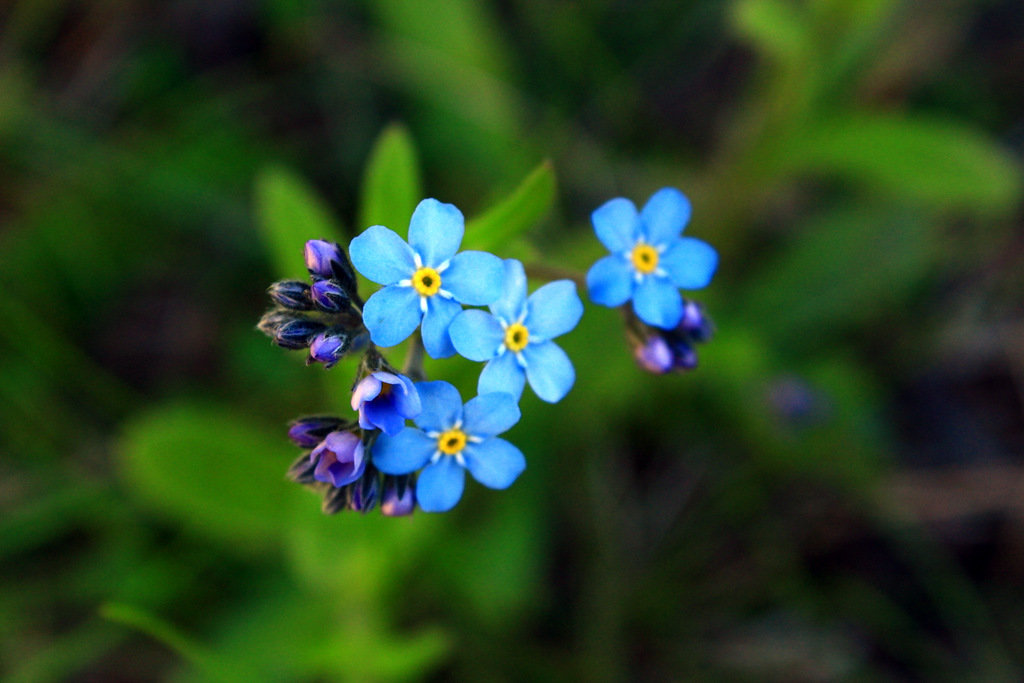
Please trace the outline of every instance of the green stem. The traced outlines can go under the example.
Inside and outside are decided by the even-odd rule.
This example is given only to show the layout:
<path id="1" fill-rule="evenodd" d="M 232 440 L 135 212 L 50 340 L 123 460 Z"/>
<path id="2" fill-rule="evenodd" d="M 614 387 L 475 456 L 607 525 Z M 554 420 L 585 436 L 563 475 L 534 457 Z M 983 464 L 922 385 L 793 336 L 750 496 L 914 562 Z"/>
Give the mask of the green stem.
<path id="1" fill-rule="evenodd" d="M 411 339 L 402 372 L 405 375 L 415 382 L 424 381 L 426 377 L 423 366 L 424 354 L 424 349 L 421 336 L 418 331 Z"/>

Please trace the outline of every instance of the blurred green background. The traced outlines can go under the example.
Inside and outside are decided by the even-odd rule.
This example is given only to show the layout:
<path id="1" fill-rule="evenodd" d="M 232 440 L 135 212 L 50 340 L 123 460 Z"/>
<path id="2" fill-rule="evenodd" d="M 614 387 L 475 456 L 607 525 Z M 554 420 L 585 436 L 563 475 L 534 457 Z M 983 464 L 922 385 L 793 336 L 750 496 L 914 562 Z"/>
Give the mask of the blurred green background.
<path id="1" fill-rule="evenodd" d="M 1018 680 L 1024 677 L 1024 306 L 1021 157 L 1024 152 L 1024 13 L 1018 0 L 442 1 L 23 0 L 0 5 L 0 672 L 3 681 L 276 680 Z M 403 236 L 410 203 L 426 195 L 457 204 L 478 226 L 467 236 L 503 255 L 583 271 L 604 252 L 590 232 L 589 212 L 614 195 L 644 200 L 666 184 L 684 189 L 695 205 L 689 233 L 716 245 L 723 259 L 712 286 L 699 294 L 719 326 L 694 374 L 653 378 L 634 367 L 616 312 L 589 305 L 581 327 L 561 340 L 579 370 L 575 390 L 556 407 L 525 395 L 522 422 L 508 434 L 528 456 L 528 471 L 505 493 L 471 485 L 454 513 L 405 519 L 320 514 L 318 499 L 282 477 L 297 452 L 283 436 L 286 421 L 303 413 L 344 409 L 355 365 L 310 369 L 254 331 L 271 279 L 302 276 L 302 241 L 331 236 L 346 240 L 383 214 Z M 504 235 L 492 211 L 526 179 L 527 207 L 513 207 L 515 236 Z M 457 359 L 430 366 L 470 395 L 479 365 Z"/>

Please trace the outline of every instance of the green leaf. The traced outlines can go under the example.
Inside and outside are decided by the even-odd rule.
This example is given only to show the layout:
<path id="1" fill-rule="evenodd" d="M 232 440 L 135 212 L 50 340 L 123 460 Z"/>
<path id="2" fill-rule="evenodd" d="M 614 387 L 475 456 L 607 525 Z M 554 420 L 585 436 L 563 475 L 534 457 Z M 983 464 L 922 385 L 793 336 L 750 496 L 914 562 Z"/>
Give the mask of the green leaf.
<path id="1" fill-rule="evenodd" d="M 284 473 L 295 455 L 281 434 L 269 434 L 243 416 L 217 406 L 185 404 L 159 408 L 136 419 L 126 426 L 119 456 L 120 469 L 132 492 L 155 510 L 194 532 L 221 542 L 242 552 L 264 550 L 279 541 L 287 493 L 294 486 L 285 480 Z"/>
<path id="2" fill-rule="evenodd" d="M 463 246 L 465 249 L 492 250 L 498 246 L 508 243 L 536 224 L 550 211 L 555 199 L 556 180 L 552 163 L 546 159 L 532 171 L 509 196 L 479 216 L 469 221 Z"/>
<path id="3" fill-rule="evenodd" d="M 421 177 L 414 142 L 405 126 L 394 124 L 385 129 L 376 141 L 365 170 L 361 197 L 359 225 L 361 229 L 374 225 L 382 225 L 403 234 L 417 203 L 422 199 Z"/>
<path id="4" fill-rule="evenodd" d="M 1002 213 L 1010 210 L 1020 201 L 1022 186 L 1021 169 L 1006 152 L 978 131 L 949 122 L 891 115 L 857 115 L 830 121 L 802 131 L 785 145 L 781 162 L 793 171 L 809 170 L 837 174 L 850 180 L 884 190 L 901 198 L 913 199 L 938 208 L 972 210 L 981 213 Z"/>
<path id="5" fill-rule="evenodd" d="M 325 203 L 308 184 L 290 170 L 280 166 L 270 166 L 263 169 L 257 177 L 255 189 L 256 214 L 268 257 L 273 266 L 276 277 L 283 278 L 304 276 L 302 256 L 305 242 L 310 239 L 325 239 L 340 242 L 342 228 Z"/>
<path id="6" fill-rule="evenodd" d="M 733 7 L 733 23 L 739 33 L 751 42 L 763 54 L 788 64 L 796 62 L 809 51 L 811 31 L 805 14 L 792 4 L 775 0 L 744 0 Z"/>

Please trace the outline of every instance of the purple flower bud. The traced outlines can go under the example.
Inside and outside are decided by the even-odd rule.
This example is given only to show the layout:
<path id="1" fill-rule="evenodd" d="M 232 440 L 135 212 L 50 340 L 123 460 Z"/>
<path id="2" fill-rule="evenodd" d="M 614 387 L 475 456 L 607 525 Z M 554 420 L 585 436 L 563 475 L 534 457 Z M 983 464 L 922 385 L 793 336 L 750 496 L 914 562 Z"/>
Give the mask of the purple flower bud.
<path id="1" fill-rule="evenodd" d="M 324 498 L 322 504 L 322 510 L 324 514 L 332 515 L 348 507 L 349 494 L 350 484 L 342 487 L 329 487 L 324 493 Z"/>
<path id="2" fill-rule="evenodd" d="M 380 505 L 381 513 L 387 516 L 406 516 L 412 514 L 415 506 L 415 491 L 413 482 L 407 475 L 395 476 L 388 475 L 384 477 L 383 491 Z"/>
<path id="3" fill-rule="evenodd" d="M 306 242 L 304 254 L 306 266 L 313 280 L 336 278 L 343 289 L 351 296 L 357 291 L 357 282 L 354 270 L 345 252 L 338 244 L 324 240 L 310 240 Z"/>
<path id="4" fill-rule="evenodd" d="M 335 332 L 322 332 L 313 339 L 310 345 L 310 360 L 324 364 L 326 368 L 331 368 L 344 356 L 349 346 L 349 337 Z"/>
<path id="5" fill-rule="evenodd" d="M 315 480 L 329 483 L 336 487 L 340 487 L 355 481 L 362 475 L 365 468 L 364 449 L 361 438 L 351 431 L 333 431 L 310 453 L 310 461 L 316 463 L 314 474 Z"/>
<path id="6" fill-rule="evenodd" d="M 695 301 L 687 300 L 684 303 L 683 317 L 675 330 L 693 341 L 699 343 L 708 341 L 712 337 L 713 329 L 710 319 L 706 316 L 703 305 Z"/>
<path id="7" fill-rule="evenodd" d="M 284 280 L 273 283 L 268 289 L 268 293 L 275 303 L 292 310 L 308 310 L 312 308 L 312 302 L 310 298 L 310 286 L 304 282 L 293 280 Z"/>
<path id="8" fill-rule="evenodd" d="M 326 327 L 323 323 L 299 318 L 291 320 L 279 326 L 274 333 L 274 341 L 280 346 L 287 349 L 300 349 L 308 347 L 314 337 L 324 331 Z"/>
<path id="9" fill-rule="evenodd" d="M 659 335 L 655 335 L 648 338 L 645 343 L 634 348 L 634 356 L 640 367 L 654 374 L 665 374 L 673 368 L 673 353 L 669 345 L 664 338 Z"/>
<path id="10" fill-rule="evenodd" d="M 266 335 L 273 338 L 276 334 L 278 329 L 285 324 L 298 318 L 291 312 L 278 309 L 273 309 L 265 313 L 261 318 L 256 328 Z"/>
<path id="11" fill-rule="evenodd" d="M 698 364 L 698 360 L 696 350 L 689 343 L 684 340 L 678 339 L 673 339 L 668 342 L 673 356 L 673 361 L 672 365 L 674 369 L 683 370 L 688 370 L 696 368 Z"/>
<path id="12" fill-rule="evenodd" d="M 290 423 L 288 435 L 297 445 L 303 448 L 315 448 L 330 432 L 338 430 L 346 424 L 344 420 L 333 416 L 309 416 L 296 419 Z"/>
<path id="13" fill-rule="evenodd" d="M 369 471 L 358 481 L 352 484 L 349 491 L 349 509 L 364 513 L 373 509 L 377 501 L 379 481 L 379 475 L 371 466 Z"/>
<path id="14" fill-rule="evenodd" d="M 351 299 L 348 293 L 335 282 L 331 280 L 321 280 L 314 283 L 310 291 L 310 295 L 314 304 L 322 310 L 332 313 L 338 313 L 347 310 L 350 305 Z"/>
<path id="15" fill-rule="evenodd" d="M 359 412 L 359 425 L 365 429 L 381 429 L 385 434 L 394 435 L 401 431 L 405 425 L 405 420 L 417 417 L 422 409 L 419 394 L 411 380 L 403 375 L 380 370 L 374 372 L 360 380 L 353 392 L 351 399 L 351 407 Z"/>

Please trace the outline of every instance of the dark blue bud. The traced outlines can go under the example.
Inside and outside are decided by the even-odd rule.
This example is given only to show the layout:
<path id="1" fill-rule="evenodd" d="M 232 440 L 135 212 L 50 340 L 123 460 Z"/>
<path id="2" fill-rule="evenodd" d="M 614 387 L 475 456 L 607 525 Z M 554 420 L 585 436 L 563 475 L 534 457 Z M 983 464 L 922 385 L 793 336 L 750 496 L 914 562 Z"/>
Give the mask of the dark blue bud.
<path id="1" fill-rule="evenodd" d="M 322 332 L 315 337 L 310 344 L 310 360 L 324 364 L 326 368 L 330 368 L 344 356 L 350 346 L 350 336 L 336 331 L 331 332 Z"/>
<path id="2" fill-rule="evenodd" d="M 357 282 L 355 272 L 347 256 L 341 246 L 335 243 L 324 240 L 311 240 L 306 242 L 304 255 L 306 266 L 311 276 L 315 280 L 335 278 L 343 289 L 352 296 L 357 290 Z"/>
<path id="3" fill-rule="evenodd" d="M 256 328 L 269 337 L 274 337 L 279 329 L 285 324 L 298 319 L 296 315 L 286 310 L 274 309 L 265 313 L 261 318 Z"/>
<path id="4" fill-rule="evenodd" d="M 310 295 L 314 304 L 323 311 L 334 313 L 339 313 L 348 310 L 352 299 L 347 292 L 333 280 L 321 280 L 314 283 L 310 291 Z"/>
<path id="5" fill-rule="evenodd" d="M 359 481 L 353 483 L 349 490 L 349 509 L 364 513 L 373 509 L 377 501 L 379 481 L 378 471 L 369 469 Z"/>
<path id="6" fill-rule="evenodd" d="M 309 486 L 318 484 L 314 474 L 316 463 L 312 461 L 307 454 L 303 454 L 290 467 L 286 475 L 290 480 L 300 484 Z"/>
<path id="7" fill-rule="evenodd" d="M 274 341 L 280 346 L 287 349 L 300 349 L 307 348 L 315 337 L 327 328 L 323 323 L 299 318 L 291 320 L 277 328 L 274 335 Z"/>
<path id="8" fill-rule="evenodd" d="M 655 335 L 648 338 L 646 342 L 634 348 L 634 356 L 640 367 L 654 374 L 665 374 L 673 368 L 674 355 L 668 343 L 661 335 Z"/>
<path id="9" fill-rule="evenodd" d="M 289 438 L 300 447 L 310 449 L 315 447 L 332 431 L 340 430 L 349 425 L 346 421 L 334 416 L 308 416 L 291 421 L 288 433 Z"/>
<path id="10" fill-rule="evenodd" d="M 406 516 L 413 513 L 415 505 L 415 492 L 412 479 L 407 475 L 396 476 L 386 475 L 384 479 L 383 488 L 380 505 L 381 513 L 387 516 Z"/>
<path id="11" fill-rule="evenodd" d="M 669 339 L 668 343 L 673 355 L 673 368 L 680 370 L 688 370 L 696 368 L 698 364 L 698 360 L 696 351 L 691 344 L 684 340 L 678 339 Z"/>
<path id="12" fill-rule="evenodd" d="M 288 309 L 297 310 L 309 310 L 314 306 L 310 296 L 310 285 L 304 282 L 293 280 L 284 280 L 273 283 L 268 289 L 269 296 L 278 304 Z"/>
<path id="13" fill-rule="evenodd" d="M 346 485 L 341 487 L 329 486 L 325 492 L 324 498 L 322 504 L 322 509 L 323 513 L 332 515 L 348 507 L 349 490 L 351 485 Z"/>
<path id="14" fill-rule="evenodd" d="M 676 329 L 677 332 L 698 343 L 707 342 L 713 334 L 713 325 L 705 313 L 703 305 L 695 301 L 685 300 L 682 319 Z"/>

